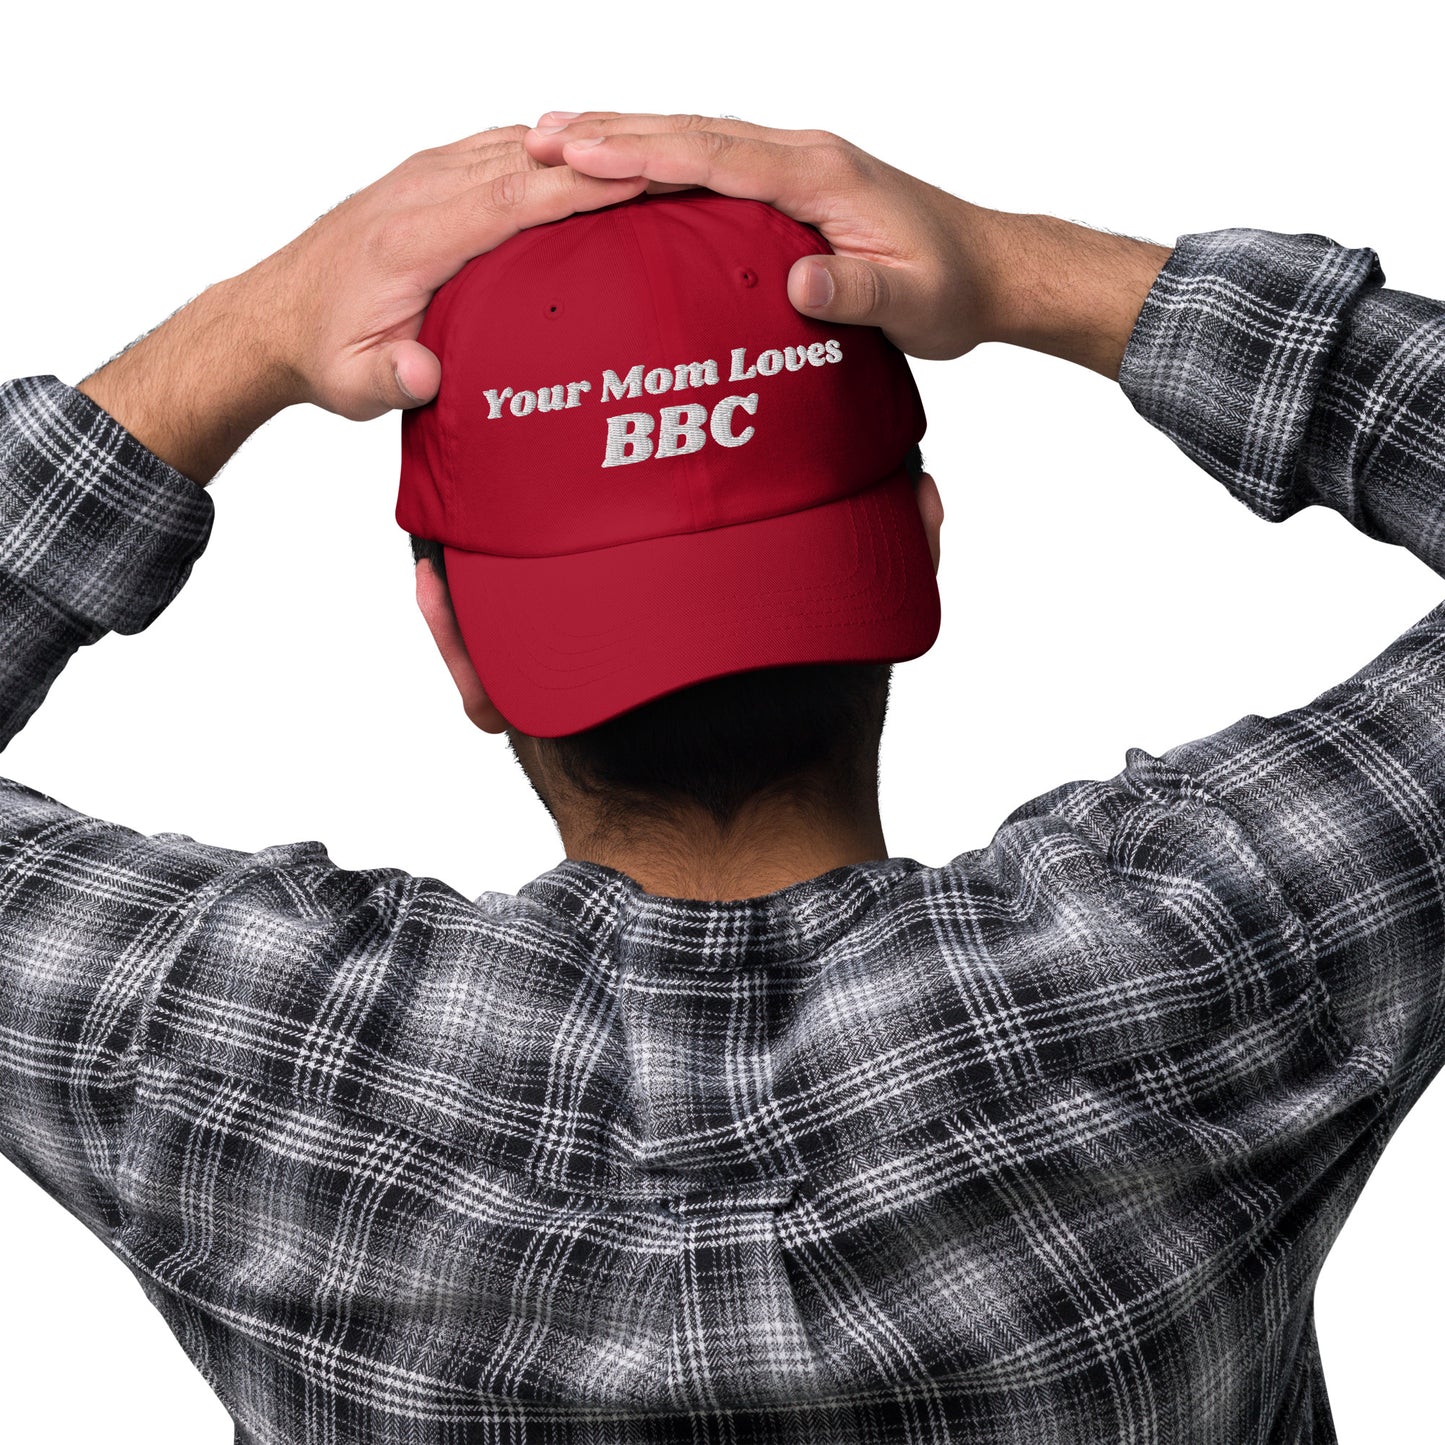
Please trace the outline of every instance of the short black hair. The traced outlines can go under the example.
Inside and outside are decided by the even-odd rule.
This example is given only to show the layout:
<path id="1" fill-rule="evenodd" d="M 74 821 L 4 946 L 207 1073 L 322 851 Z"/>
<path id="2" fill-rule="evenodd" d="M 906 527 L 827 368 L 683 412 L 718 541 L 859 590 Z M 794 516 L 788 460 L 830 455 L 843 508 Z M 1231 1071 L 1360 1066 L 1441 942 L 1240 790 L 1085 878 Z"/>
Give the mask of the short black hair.
<path id="1" fill-rule="evenodd" d="M 686 686 L 578 733 L 533 741 L 572 786 L 619 817 L 638 814 L 667 819 L 684 807 L 701 808 L 725 829 L 750 801 L 771 796 L 807 801 L 839 788 L 862 795 L 876 788 L 878 756 L 893 666 L 888 663 L 831 662 L 767 667 L 734 673 Z M 445 582 L 442 544 L 412 535 L 413 562 L 428 559 Z M 921 452 L 914 446 L 903 463 L 915 482 L 923 472 Z"/>

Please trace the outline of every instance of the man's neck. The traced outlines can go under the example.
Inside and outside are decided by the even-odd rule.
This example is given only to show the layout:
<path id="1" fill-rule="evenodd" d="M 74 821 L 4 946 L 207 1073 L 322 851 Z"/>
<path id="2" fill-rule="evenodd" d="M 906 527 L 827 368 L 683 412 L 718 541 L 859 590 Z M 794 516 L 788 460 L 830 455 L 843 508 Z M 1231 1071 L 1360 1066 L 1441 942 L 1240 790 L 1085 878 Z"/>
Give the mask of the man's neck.
<path id="1" fill-rule="evenodd" d="M 767 894 L 849 864 L 889 857 L 875 800 L 856 815 L 832 816 L 824 820 L 793 809 L 775 808 L 745 815 L 725 832 L 706 816 L 662 824 L 638 823 L 603 833 L 578 819 L 558 819 L 567 858 L 599 863 L 628 875 L 648 894 L 713 901 L 745 899 Z"/>

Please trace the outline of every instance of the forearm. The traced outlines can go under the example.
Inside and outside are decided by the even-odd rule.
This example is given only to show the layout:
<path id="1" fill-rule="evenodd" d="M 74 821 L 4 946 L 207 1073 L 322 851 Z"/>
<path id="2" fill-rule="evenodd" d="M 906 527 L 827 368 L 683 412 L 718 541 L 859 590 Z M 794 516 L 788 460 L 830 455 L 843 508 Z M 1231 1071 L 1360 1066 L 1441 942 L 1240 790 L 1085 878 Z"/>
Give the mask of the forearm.
<path id="1" fill-rule="evenodd" d="M 0 385 L 0 748 L 30 717 L 71 654 L 109 631 L 136 632 L 148 625 L 177 593 L 208 539 L 214 509 L 204 485 L 252 430 L 285 406 L 307 402 L 360 421 L 435 397 L 440 381 L 438 360 L 416 340 L 431 294 L 470 259 L 527 228 L 628 199 L 642 188 L 638 179 L 611 182 L 534 166 L 520 147 L 521 126 L 422 152 L 328 212 L 302 235 L 246 272 L 212 287 L 74 389 L 48 376 Z"/>
<path id="2" fill-rule="evenodd" d="M 274 347 L 275 323 L 268 315 L 266 273 L 260 269 L 213 286 L 77 386 L 150 451 L 197 484 L 207 484 L 250 433 L 297 398 L 296 379 Z"/>
<path id="3" fill-rule="evenodd" d="M 214 509 L 203 487 L 248 434 L 289 401 L 285 372 L 267 350 L 263 287 L 254 278 L 213 287 L 74 389 L 46 376 L 0 386 L 0 749 L 26 724 L 74 652 L 112 630 L 134 632 L 146 627 L 178 591 L 208 539 Z"/>
<path id="4" fill-rule="evenodd" d="M 1385 288 L 1376 255 L 1313 235 L 1285 235 L 1241 228 L 1181 237 L 1175 250 L 1046 218 L 986 212 L 971 221 L 971 243 L 988 262 L 986 337 L 1049 352 L 1118 378 L 1134 405 L 1257 514 L 1277 523 L 1309 504 L 1330 506 L 1368 536 L 1404 547 L 1445 576 L 1445 303 Z"/>
<path id="5" fill-rule="evenodd" d="M 1004 213 L 968 208 L 964 244 L 986 260 L 988 306 L 981 327 L 983 338 L 1052 354 L 1115 380 L 1131 334 L 1152 285 L 1172 253 L 1171 248 L 1082 226 L 1049 216 Z"/>

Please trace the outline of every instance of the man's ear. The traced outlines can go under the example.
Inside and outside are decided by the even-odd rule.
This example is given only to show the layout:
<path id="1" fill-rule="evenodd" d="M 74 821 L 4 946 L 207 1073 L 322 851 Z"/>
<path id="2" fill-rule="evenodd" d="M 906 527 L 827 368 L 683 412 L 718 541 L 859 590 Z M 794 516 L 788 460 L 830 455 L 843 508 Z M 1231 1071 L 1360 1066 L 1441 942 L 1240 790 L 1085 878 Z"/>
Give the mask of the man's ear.
<path id="1" fill-rule="evenodd" d="M 475 726 L 489 733 L 505 732 L 506 721 L 487 695 L 463 641 L 445 583 L 429 559 L 423 558 L 415 564 L 417 603 L 462 699 L 466 715 Z"/>
<path id="2" fill-rule="evenodd" d="M 941 552 L 941 528 L 944 518 L 944 510 L 942 500 L 932 475 L 924 471 L 915 486 L 915 493 L 932 557 L 935 574 L 938 572 Z"/>

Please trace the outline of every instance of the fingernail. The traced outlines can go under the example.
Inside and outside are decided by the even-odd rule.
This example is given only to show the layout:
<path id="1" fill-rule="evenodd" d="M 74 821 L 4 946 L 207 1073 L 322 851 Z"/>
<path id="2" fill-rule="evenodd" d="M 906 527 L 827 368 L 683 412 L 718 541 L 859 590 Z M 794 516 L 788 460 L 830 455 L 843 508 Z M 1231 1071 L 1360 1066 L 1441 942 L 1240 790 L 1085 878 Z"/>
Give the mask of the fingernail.
<path id="1" fill-rule="evenodd" d="M 394 369 L 394 375 L 397 387 L 406 398 L 414 404 L 421 400 L 408 389 L 401 376 L 399 369 Z"/>
<path id="2" fill-rule="evenodd" d="M 533 127 L 534 132 L 545 135 L 555 134 L 565 128 L 567 124 L 581 113 L 577 112 L 557 111 L 549 111 L 540 117 L 537 125 Z"/>
<path id="3" fill-rule="evenodd" d="M 834 284 L 830 272 L 823 266 L 815 264 L 808 267 L 804 288 L 804 304 L 810 308 L 820 308 L 829 304 L 834 296 Z"/>
<path id="4" fill-rule="evenodd" d="M 584 137 L 569 141 L 565 144 L 575 149 L 581 148 L 582 149 L 594 147 L 602 143 L 604 137 L 600 136 L 594 136 L 592 137 Z"/>

